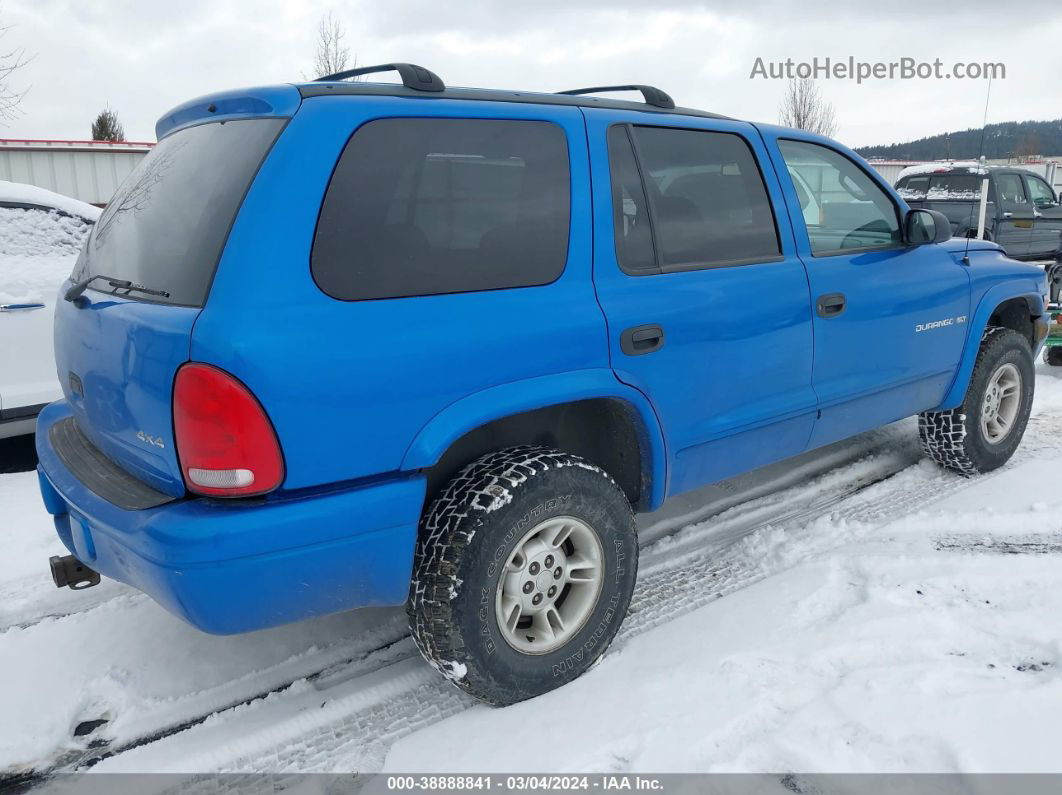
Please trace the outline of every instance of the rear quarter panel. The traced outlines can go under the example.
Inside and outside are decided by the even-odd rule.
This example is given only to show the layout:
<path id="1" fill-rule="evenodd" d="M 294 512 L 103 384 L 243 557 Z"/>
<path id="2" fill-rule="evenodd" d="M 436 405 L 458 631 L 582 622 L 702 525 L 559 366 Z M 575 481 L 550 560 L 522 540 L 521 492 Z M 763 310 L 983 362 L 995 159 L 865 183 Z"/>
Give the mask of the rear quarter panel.
<path id="1" fill-rule="evenodd" d="M 324 97 L 305 100 L 262 166 L 232 230 L 208 300 L 193 332 L 191 358 L 224 368 L 244 381 L 261 401 L 276 427 L 287 465 L 286 490 L 397 472 L 416 434 L 436 415 L 466 396 L 507 383 L 560 373 L 608 369 L 605 322 L 595 300 L 590 273 L 591 254 L 589 169 L 582 115 L 578 108 L 501 103 L 371 97 Z M 558 280 L 546 286 L 473 293 L 350 302 L 333 299 L 317 288 L 310 271 L 311 248 L 321 203 L 338 157 L 354 130 L 371 119 L 394 116 L 533 119 L 555 122 L 566 131 L 571 169 L 572 204 L 567 267 Z"/>

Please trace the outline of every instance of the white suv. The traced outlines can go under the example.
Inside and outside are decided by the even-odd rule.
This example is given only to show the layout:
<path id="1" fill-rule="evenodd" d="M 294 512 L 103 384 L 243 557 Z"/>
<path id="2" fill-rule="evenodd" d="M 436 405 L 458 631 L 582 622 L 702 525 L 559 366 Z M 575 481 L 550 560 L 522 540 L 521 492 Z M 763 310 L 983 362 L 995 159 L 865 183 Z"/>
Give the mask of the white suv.
<path id="1" fill-rule="evenodd" d="M 52 338 L 53 310 L 59 288 L 71 272 L 84 240 L 101 211 L 92 205 L 30 185 L 0 181 L 0 439 L 34 431 L 37 414 L 44 405 L 62 397 L 56 374 Z"/>

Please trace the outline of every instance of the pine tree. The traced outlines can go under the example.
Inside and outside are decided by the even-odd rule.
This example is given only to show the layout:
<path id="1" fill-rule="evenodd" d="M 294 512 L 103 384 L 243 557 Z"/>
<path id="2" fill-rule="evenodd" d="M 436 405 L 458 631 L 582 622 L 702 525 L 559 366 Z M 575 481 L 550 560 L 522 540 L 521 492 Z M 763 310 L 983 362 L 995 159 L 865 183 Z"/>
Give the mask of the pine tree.
<path id="1" fill-rule="evenodd" d="M 92 125 L 92 141 L 103 141 L 120 142 L 125 140 L 124 129 L 115 112 L 108 107 L 99 113 Z"/>

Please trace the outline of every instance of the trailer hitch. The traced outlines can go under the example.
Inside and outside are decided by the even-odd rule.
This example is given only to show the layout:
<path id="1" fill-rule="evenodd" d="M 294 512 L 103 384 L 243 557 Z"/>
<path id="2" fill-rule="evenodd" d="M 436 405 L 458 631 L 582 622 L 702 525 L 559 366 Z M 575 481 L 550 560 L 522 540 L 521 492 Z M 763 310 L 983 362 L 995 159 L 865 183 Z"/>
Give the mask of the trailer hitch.
<path id="1" fill-rule="evenodd" d="M 99 584 L 101 580 L 101 575 L 84 564 L 73 555 L 62 556 L 52 556 L 49 560 L 52 577 L 56 587 L 60 588 L 65 586 L 75 590 L 85 589 Z"/>

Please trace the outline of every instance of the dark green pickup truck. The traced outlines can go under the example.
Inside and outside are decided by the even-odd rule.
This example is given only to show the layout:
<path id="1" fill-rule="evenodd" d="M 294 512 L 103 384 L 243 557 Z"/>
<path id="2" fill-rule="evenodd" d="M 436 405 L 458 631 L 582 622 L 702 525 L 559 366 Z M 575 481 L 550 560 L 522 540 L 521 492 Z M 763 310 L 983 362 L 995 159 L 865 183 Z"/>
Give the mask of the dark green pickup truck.
<path id="1" fill-rule="evenodd" d="M 911 207 L 937 210 L 947 216 L 952 223 L 954 237 L 976 237 L 983 180 L 989 178 L 984 237 L 1000 244 L 1011 258 L 1026 260 L 1062 260 L 1062 199 L 1042 177 L 1029 171 L 1018 168 L 983 166 L 976 163 L 943 163 L 914 167 L 901 174 L 895 187 Z"/>

